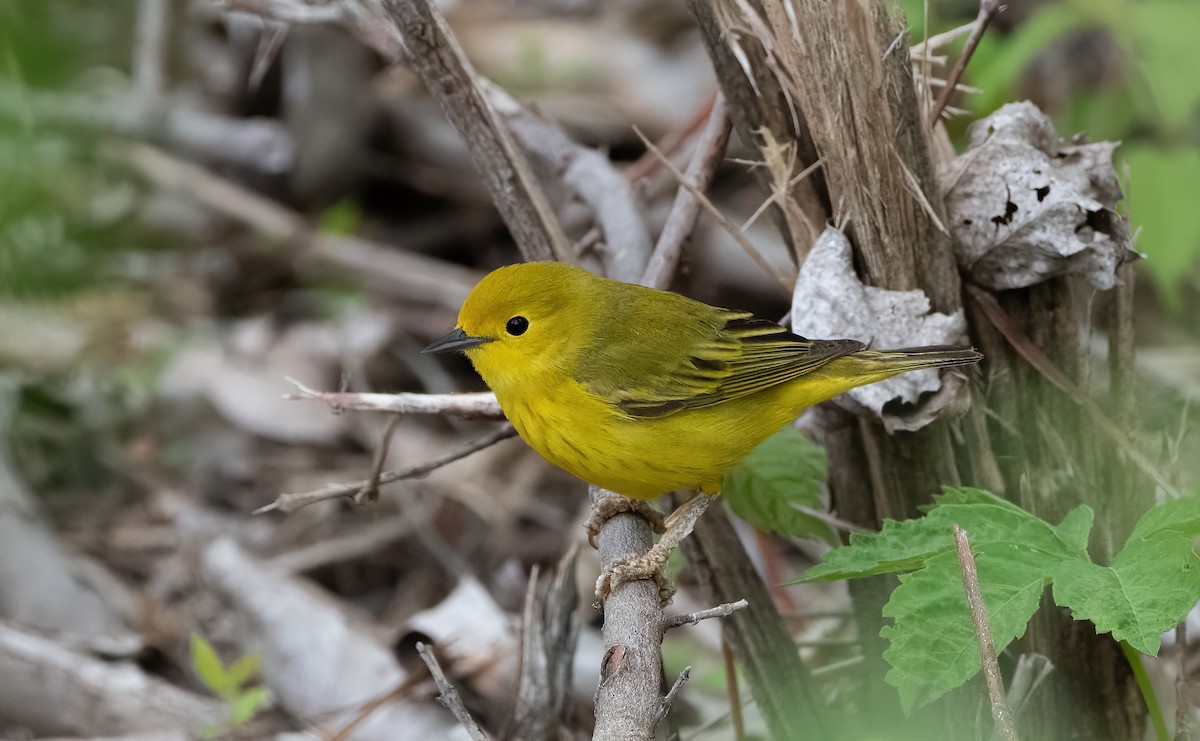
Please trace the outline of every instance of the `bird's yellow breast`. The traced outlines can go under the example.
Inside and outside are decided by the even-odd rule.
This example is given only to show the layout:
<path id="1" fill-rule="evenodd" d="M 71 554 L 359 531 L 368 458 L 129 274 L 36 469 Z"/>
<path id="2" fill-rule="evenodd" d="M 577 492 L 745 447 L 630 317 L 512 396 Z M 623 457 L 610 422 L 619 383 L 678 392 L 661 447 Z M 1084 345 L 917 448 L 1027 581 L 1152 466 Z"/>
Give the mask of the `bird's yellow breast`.
<path id="1" fill-rule="evenodd" d="M 797 416 L 802 409 L 821 399 L 810 397 L 813 390 L 822 398 L 829 398 L 813 385 L 785 384 L 745 398 L 702 409 L 690 410 L 659 418 L 632 418 L 593 394 L 572 379 L 534 385 L 497 391 L 497 400 L 523 439 L 545 459 L 584 480 L 629 497 L 649 499 L 674 489 L 689 488 L 718 493 L 724 475 L 761 442 Z"/>

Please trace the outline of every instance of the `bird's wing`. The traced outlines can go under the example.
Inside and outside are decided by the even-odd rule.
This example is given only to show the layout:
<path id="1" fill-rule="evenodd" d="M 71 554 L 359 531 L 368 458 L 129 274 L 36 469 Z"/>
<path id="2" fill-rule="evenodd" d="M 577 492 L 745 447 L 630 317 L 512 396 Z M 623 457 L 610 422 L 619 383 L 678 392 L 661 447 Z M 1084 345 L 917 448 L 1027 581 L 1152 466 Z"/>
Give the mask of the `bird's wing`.
<path id="1" fill-rule="evenodd" d="M 627 366 L 614 373 L 593 375 L 586 384 L 631 417 L 640 418 L 663 417 L 680 411 L 710 406 L 749 395 L 807 374 L 840 357 L 864 349 L 864 344 L 851 340 L 809 340 L 794 334 L 779 325 L 752 317 L 749 313 L 705 307 L 707 316 L 692 316 L 666 329 L 669 335 L 643 338 L 645 345 L 638 354 L 640 368 L 633 374 Z"/>

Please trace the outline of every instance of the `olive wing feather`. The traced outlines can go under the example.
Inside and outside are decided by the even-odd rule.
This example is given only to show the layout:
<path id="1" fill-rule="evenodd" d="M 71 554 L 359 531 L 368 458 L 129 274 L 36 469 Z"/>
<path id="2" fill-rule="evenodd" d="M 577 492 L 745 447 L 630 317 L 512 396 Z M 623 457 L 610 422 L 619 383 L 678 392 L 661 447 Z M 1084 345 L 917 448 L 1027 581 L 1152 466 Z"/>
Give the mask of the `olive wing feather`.
<path id="1" fill-rule="evenodd" d="M 748 313 L 715 308 L 674 295 L 673 307 L 655 306 L 656 316 L 643 316 L 636 300 L 625 305 L 617 316 L 608 317 L 619 326 L 640 328 L 638 332 L 598 332 L 580 358 L 587 375 L 577 380 L 633 418 L 657 418 L 685 410 L 707 407 L 740 398 L 803 376 L 838 358 L 865 348 L 862 343 L 851 340 L 807 340 L 772 322 L 754 318 Z"/>

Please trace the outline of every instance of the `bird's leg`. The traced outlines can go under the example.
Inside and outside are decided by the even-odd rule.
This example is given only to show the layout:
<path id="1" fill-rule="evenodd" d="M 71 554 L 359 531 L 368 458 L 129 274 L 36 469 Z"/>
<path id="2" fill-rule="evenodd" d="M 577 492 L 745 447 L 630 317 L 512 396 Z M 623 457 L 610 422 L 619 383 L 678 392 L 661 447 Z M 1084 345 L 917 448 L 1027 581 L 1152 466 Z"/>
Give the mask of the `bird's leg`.
<path id="1" fill-rule="evenodd" d="M 601 528 L 605 522 L 615 515 L 626 512 L 634 512 L 643 516 L 650 524 L 655 533 L 665 533 L 664 516 L 647 501 L 630 498 L 600 489 L 601 495 L 592 503 L 590 515 L 584 526 L 588 534 L 588 542 L 595 550 L 599 548 L 597 540 Z"/>
<path id="2" fill-rule="evenodd" d="M 666 528 L 658 542 L 641 556 L 615 561 L 600 575 L 596 587 L 597 595 L 603 599 L 607 597 L 613 589 L 625 582 L 653 578 L 658 582 L 660 589 L 660 599 L 664 604 L 669 601 L 675 590 L 660 573 L 671 554 L 692 531 L 697 521 L 716 497 L 698 492 L 693 498 L 676 509 L 666 520 Z"/>

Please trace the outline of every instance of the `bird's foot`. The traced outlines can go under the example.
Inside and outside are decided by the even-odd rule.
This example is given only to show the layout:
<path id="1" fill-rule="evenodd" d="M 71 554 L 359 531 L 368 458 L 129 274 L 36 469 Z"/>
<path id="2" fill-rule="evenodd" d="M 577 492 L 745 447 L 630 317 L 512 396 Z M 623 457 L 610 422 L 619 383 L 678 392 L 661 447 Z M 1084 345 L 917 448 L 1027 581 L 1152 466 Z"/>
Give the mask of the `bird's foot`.
<path id="1" fill-rule="evenodd" d="M 661 605 L 668 604 L 676 589 L 661 573 L 670 555 L 693 530 L 696 522 L 716 497 L 699 492 L 690 500 L 675 510 L 666 520 L 666 527 L 659 541 L 641 556 L 619 559 L 609 564 L 602 572 L 596 584 L 596 595 L 604 601 L 615 588 L 626 582 L 653 578 L 659 587 Z"/>
<path id="2" fill-rule="evenodd" d="M 664 516 L 647 501 L 634 499 L 600 489 L 601 495 L 591 504 L 591 513 L 584 526 L 588 534 L 588 542 L 594 549 L 598 549 L 598 538 L 601 528 L 606 521 L 615 515 L 626 512 L 634 512 L 643 516 L 650 524 L 655 533 L 664 533 L 666 529 L 664 522 Z"/>
<path id="3" fill-rule="evenodd" d="M 653 579 L 658 586 L 660 606 L 668 604 L 676 591 L 674 586 L 664 574 L 662 570 L 670 554 L 670 550 L 659 550 L 657 544 L 644 554 L 617 560 L 608 565 L 602 572 L 596 583 L 596 594 L 602 600 L 606 600 L 614 589 L 624 583 L 646 579 Z"/>

